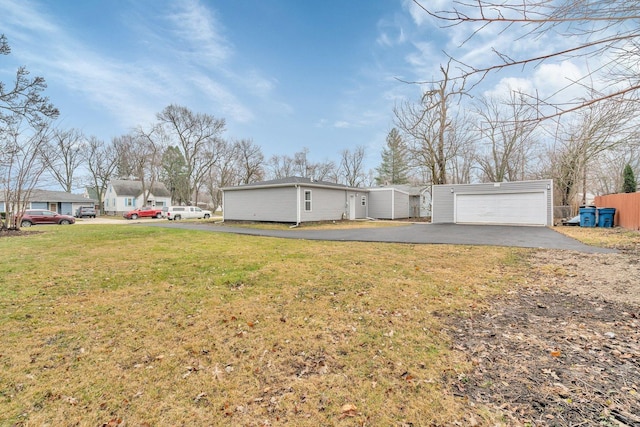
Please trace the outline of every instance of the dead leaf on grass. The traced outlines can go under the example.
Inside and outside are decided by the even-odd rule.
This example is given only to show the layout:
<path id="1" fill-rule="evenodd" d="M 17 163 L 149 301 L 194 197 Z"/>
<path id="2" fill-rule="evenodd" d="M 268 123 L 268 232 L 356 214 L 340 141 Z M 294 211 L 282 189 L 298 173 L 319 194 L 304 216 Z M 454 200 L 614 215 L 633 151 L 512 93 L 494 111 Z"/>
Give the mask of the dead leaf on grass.
<path id="1" fill-rule="evenodd" d="M 357 416 L 356 415 L 357 411 L 357 407 L 355 405 L 351 404 L 344 404 L 341 408 L 341 414 L 340 418 L 351 417 Z"/>
<path id="2" fill-rule="evenodd" d="M 61 398 L 61 400 L 73 406 L 77 405 L 78 402 L 76 398 L 70 396 L 62 395 Z"/>
<path id="3" fill-rule="evenodd" d="M 122 427 L 126 425 L 126 422 L 121 418 L 113 418 L 107 422 L 102 424 L 102 427 Z"/>

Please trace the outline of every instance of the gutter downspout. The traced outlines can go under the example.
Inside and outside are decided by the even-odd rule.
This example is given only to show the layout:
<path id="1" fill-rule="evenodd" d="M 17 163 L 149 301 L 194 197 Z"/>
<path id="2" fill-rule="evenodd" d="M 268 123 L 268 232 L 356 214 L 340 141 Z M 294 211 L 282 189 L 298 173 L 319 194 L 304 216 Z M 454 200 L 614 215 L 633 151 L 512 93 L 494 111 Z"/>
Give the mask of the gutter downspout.
<path id="1" fill-rule="evenodd" d="M 301 220 L 301 211 L 300 213 L 301 207 L 300 208 L 301 201 L 301 197 L 300 193 L 301 189 L 299 185 L 295 183 L 296 193 L 296 197 L 297 201 L 296 208 L 296 224 L 289 227 L 292 228 L 299 227 Z"/>
<path id="2" fill-rule="evenodd" d="M 350 208 L 349 203 L 349 197 L 348 190 L 344 190 L 344 206 L 342 216 L 342 220 L 348 219 L 351 220 L 349 216 L 350 211 L 349 213 Z"/>
<path id="3" fill-rule="evenodd" d="M 392 194 L 391 200 L 392 204 L 391 205 L 391 219 L 394 220 L 395 218 L 395 190 L 393 187 L 391 191 L 392 191 L 391 196 Z"/>
<path id="4" fill-rule="evenodd" d="M 221 222 L 224 223 L 225 221 L 225 217 L 226 209 L 224 209 L 224 206 L 226 206 L 225 199 L 226 195 L 224 191 L 222 191 L 222 197 L 223 195 L 222 202 L 222 208 L 223 206 L 222 213 L 223 213 L 222 220 Z M 214 212 L 215 213 L 214 211 L 212 214 L 212 216 Z"/>

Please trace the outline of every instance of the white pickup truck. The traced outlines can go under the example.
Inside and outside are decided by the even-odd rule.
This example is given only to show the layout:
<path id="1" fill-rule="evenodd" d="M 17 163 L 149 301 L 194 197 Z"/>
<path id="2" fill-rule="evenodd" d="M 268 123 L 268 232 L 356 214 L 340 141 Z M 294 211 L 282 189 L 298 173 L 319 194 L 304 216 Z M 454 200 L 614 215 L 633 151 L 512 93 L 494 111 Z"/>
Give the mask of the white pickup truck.
<path id="1" fill-rule="evenodd" d="M 162 208 L 162 217 L 172 220 L 191 219 L 195 218 L 200 219 L 208 219 L 212 216 L 212 212 L 208 210 L 204 210 L 196 206 L 168 206 Z"/>

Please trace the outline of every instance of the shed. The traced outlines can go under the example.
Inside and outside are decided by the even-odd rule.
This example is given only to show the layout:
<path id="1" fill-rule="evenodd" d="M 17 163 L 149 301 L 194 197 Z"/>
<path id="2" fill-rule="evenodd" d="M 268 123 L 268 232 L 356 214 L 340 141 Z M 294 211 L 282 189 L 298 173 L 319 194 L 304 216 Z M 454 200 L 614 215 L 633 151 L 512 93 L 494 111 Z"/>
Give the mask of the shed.
<path id="1" fill-rule="evenodd" d="M 227 221 L 231 220 L 294 223 L 349 219 L 359 219 L 366 218 L 368 191 L 364 189 L 349 187 L 344 185 L 300 177 L 290 177 L 237 186 L 222 188 L 223 194 L 223 219 Z"/>
<path id="2" fill-rule="evenodd" d="M 551 179 L 541 180 L 472 184 L 456 184 L 434 185 L 432 191 L 432 223 L 457 223 L 505 225 L 528 225 L 553 226 L 553 183 Z"/>

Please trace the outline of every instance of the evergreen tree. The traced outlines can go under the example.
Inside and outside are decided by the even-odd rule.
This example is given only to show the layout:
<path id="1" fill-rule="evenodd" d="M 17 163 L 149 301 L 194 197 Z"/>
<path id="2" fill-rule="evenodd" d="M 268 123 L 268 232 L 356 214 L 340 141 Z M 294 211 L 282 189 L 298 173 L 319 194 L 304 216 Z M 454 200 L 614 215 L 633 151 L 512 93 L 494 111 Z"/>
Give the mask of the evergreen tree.
<path id="1" fill-rule="evenodd" d="M 180 205 L 188 203 L 192 197 L 190 193 L 189 185 L 187 175 L 187 167 L 185 159 L 180 150 L 177 146 L 168 146 L 162 157 L 162 181 L 170 190 L 173 202 Z"/>
<path id="2" fill-rule="evenodd" d="M 387 145 L 382 154 L 382 162 L 376 170 L 378 174 L 375 178 L 377 184 L 404 184 L 408 183 L 408 173 L 409 169 L 408 154 L 408 150 L 398 130 L 394 127 L 389 133 L 386 139 Z"/>
<path id="3" fill-rule="evenodd" d="M 637 183 L 634 174 L 633 170 L 630 165 L 631 164 L 626 164 L 623 173 L 623 182 L 622 193 L 629 193 L 636 192 L 637 188 Z"/>

